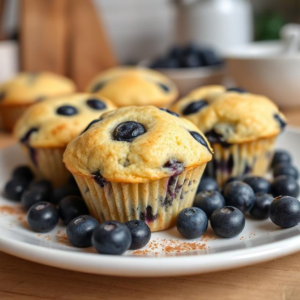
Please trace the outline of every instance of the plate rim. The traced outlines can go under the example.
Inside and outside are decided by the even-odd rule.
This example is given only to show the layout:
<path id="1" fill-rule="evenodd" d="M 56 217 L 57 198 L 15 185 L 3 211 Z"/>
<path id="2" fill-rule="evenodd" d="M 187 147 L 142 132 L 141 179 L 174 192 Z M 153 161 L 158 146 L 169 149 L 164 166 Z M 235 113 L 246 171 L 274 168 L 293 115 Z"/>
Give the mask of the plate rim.
<path id="1" fill-rule="evenodd" d="M 177 276 L 197 274 L 219 271 L 241 267 L 267 261 L 294 253 L 300 250 L 300 235 L 254 247 L 209 254 L 194 254 L 175 256 L 125 256 L 103 255 L 95 253 L 87 253 L 67 251 L 34 245 L 6 238 L 0 236 L 0 250 L 8 254 L 37 263 L 69 270 L 101 275 L 106 275 L 132 277 L 154 277 Z M 45 260 L 46 256 L 50 260 Z"/>
<path id="2" fill-rule="evenodd" d="M 0 235 L 0 250 L 8 254 L 37 263 L 68 270 L 101 275 L 106 275 L 130 277 L 154 277 L 177 276 L 197 274 L 226 270 L 262 262 L 285 256 L 300 251 L 300 235 L 262 245 L 217 253 L 203 254 L 198 253 L 178 256 L 124 256 L 102 255 L 94 253 L 86 253 L 69 251 L 58 249 L 50 248 L 19 241 Z M 289 126 L 286 131 L 300 134 L 300 128 Z M 16 146 L 16 145 L 0 149 L 0 152 L 4 151 Z M 0 225 L 0 230 L 10 230 Z"/>

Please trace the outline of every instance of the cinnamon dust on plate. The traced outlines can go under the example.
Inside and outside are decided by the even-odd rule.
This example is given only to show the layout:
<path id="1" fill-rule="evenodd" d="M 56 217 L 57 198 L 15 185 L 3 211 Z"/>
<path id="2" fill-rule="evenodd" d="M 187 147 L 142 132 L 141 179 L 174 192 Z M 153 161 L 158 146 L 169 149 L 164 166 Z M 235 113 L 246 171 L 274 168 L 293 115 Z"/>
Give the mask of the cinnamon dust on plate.
<path id="1" fill-rule="evenodd" d="M 150 254 L 154 255 L 163 254 L 177 254 L 185 252 L 192 251 L 207 250 L 207 248 L 206 243 L 204 243 L 200 241 L 189 242 L 185 242 L 175 239 L 168 240 L 166 239 L 155 239 L 151 241 L 150 241 L 146 248 L 144 249 L 134 251 L 132 254 L 137 255 L 145 255 Z"/>
<path id="2" fill-rule="evenodd" d="M 66 233 L 61 233 L 61 232 L 59 229 L 56 233 L 55 237 L 57 242 L 59 242 L 61 244 L 69 246 L 71 245 L 67 237 Z"/>
<path id="3" fill-rule="evenodd" d="M 7 215 L 25 215 L 25 211 L 23 209 L 20 205 L 14 206 L 3 205 L 1 206 L 0 207 L 0 214 Z"/>

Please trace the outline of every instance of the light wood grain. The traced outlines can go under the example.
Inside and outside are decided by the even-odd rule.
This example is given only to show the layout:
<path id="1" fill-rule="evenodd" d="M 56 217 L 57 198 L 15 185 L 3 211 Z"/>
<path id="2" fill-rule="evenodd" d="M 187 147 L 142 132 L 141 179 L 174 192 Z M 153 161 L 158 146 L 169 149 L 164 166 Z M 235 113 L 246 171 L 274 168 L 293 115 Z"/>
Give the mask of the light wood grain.
<path id="1" fill-rule="evenodd" d="M 117 64 L 116 58 L 113 53 L 106 35 L 104 26 L 101 19 L 101 16 L 96 14 L 95 8 L 90 0 L 72 0 L 70 7 L 70 25 L 69 44 L 70 42 L 69 57 L 70 77 L 74 79 L 80 91 L 86 90 L 87 86 L 90 82 L 99 72 L 112 67 Z"/>
<path id="2" fill-rule="evenodd" d="M 37 264 L 13 257 L 0 252 L 0 300 L 11 300 L 55 299 L 68 300 L 85 300 L 104 299 L 114 300 L 119 299 L 130 300 L 135 299 L 180 300 L 209 299 L 264 300 L 268 299 L 277 300 L 300 300 L 300 253 L 265 263 L 233 270 L 215 273 L 182 277 L 156 278 L 121 278 L 92 275 L 57 269 Z M 285 112 L 291 125 L 300 125 L 300 109 Z M 14 143 L 14 139 L 6 135 L 0 135 L 0 148 Z"/>
<path id="3" fill-rule="evenodd" d="M 67 17 L 69 0 L 22 0 L 21 2 L 21 59 L 22 69 L 26 71 L 42 71 L 46 70 L 61 74 L 67 74 L 67 49 L 68 41 L 67 37 L 68 31 L 68 15 Z"/>
<path id="4" fill-rule="evenodd" d="M 4 20 L 5 6 L 6 0 L 0 0 L 0 41 L 1 41 L 5 39 L 4 28 Z"/>

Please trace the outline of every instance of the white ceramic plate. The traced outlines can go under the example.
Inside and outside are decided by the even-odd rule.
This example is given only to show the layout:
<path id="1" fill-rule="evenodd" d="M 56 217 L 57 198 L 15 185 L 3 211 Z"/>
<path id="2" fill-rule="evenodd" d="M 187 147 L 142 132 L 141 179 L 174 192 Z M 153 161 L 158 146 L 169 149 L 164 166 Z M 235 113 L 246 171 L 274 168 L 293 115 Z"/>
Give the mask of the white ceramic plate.
<path id="1" fill-rule="evenodd" d="M 99 255 L 91 248 L 82 250 L 70 246 L 65 236 L 65 229 L 60 225 L 48 234 L 38 234 L 31 231 L 26 224 L 26 217 L 18 205 L 8 201 L 1 197 L 0 202 L 0 250 L 25 259 L 51 266 L 72 270 L 98 274 L 121 276 L 167 276 L 195 274 L 222 270 L 244 266 L 277 258 L 293 253 L 300 250 L 300 225 L 289 229 L 280 229 L 268 220 L 258 222 L 247 217 L 245 230 L 238 236 L 231 239 L 216 238 L 210 228 L 206 235 L 200 239 L 191 241 L 182 239 L 175 229 L 153 234 L 150 246 L 140 251 L 134 252 L 129 252 L 122 256 Z M 16 146 L 0 151 L 0 183 L 2 187 L 8 178 L 12 168 L 22 162 L 20 149 Z M 278 142 L 279 148 L 286 149 L 292 153 L 295 164 L 300 167 L 300 131 L 295 129 L 289 129 L 280 137 Z"/>

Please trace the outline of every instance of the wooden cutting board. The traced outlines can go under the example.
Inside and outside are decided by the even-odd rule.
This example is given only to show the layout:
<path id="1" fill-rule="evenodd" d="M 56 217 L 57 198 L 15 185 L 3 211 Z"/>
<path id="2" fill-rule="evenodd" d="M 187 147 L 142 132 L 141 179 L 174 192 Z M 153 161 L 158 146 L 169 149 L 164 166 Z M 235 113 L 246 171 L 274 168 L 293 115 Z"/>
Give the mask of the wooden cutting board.
<path id="1" fill-rule="evenodd" d="M 41 71 L 46 70 L 55 72 L 61 74 L 67 74 L 67 66 L 66 62 L 67 56 L 68 32 L 68 4 L 69 0 L 20 0 L 21 8 L 21 15 L 20 34 L 21 42 L 21 66 L 23 70 L 30 71 Z"/>
<path id="2" fill-rule="evenodd" d="M 21 55 L 22 69 L 28 71 L 40 71 L 47 70 L 69 76 L 76 82 L 80 91 L 85 90 L 86 86 L 93 77 L 101 71 L 116 65 L 117 61 L 112 51 L 105 33 L 105 29 L 90 0 L 21 0 Z"/>
<path id="3" fill-rule="evenodd" d="M 4 13 L 6 1 L 4 0 L 0 0 L 0 42 L 2 39 L 3 41 L 5 37 L 4 30 Z"/>
<path id="4" fill-rule="evenodd" d="M 78 86 L 79 90 L 85 90 L 87 85 L 95 75 L 104 70 L 112 67 L 116 65 L 117 61 L 113 53 L 105 33 L 104 27 L 99 16 L 96 12 L 90 0 L 72 0 L 70 22 L 71 27 L 70 30 L 70 45 L 71 45 L 69 61 L 70 65 L 69 67 L 70 77 L 74 79 Z"/>

